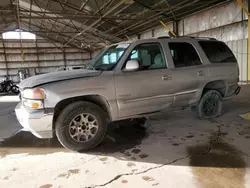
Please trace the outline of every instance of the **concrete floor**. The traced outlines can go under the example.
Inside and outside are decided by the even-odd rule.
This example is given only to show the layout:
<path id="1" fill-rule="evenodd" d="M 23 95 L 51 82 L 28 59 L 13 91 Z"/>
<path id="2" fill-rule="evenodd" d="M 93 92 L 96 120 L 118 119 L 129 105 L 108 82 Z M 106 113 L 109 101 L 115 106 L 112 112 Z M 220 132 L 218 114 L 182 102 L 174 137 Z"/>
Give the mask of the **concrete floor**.
<path id="1" fill-rule="evenodd" d="M 243 119 L 239 115 L 250 111 L 250 86 L 244 86 L 240 95 L 224 104 L 224 115 L 214 120 L 197 120 L 195 114 L 188 110 L 183 110 L 161 113 L 151 118 L 147 123 L 148 127 L 146 131 L 130 126 L 120 126 L 109 131 L 107 138 L 102 145 L 87 153 L 83 154 L 75 153 L 62 148 L 56 140 L 40 140 L 26 132 L 20 132 L 12 138 L 2 142 L 0 149 L 0 187 L 11 187 L 48 188 L 53 187 L 59 188 L 67 187 L 82 188 L 92 187 L 90 188 L 103 187 L 110 188 L 141 187 L 145 188 L 150 187 L 164 188 L 173 187 L 217 187 L 230 187 L 235 188 L 250 187 L 250 121 Z M 19 129 L 13 116 L 10 112 L 14 103 L 7 107 L 7 103 L 0 102 L 1 108 L 0 130 L 10 135 Z M 11 131 L 5 127 L 8 125 Z"/>

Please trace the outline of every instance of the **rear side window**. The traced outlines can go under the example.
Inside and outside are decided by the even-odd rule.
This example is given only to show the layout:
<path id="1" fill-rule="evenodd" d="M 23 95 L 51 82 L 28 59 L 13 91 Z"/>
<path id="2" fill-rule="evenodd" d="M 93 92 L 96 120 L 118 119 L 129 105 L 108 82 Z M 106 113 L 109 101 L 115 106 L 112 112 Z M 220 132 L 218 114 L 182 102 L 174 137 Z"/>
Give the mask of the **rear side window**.
<path id="1" fill-rule="evenodd" d="M 230 49 L 225 43 L 217 41 L 200 41 L 199 43 L 204 51 L 208 58 L 211 63 L 237 63 L 237 61 L 234 55 Z"/>
<path id="2" fill-rule="evenodd" d="M 202 64 L 198 54 L 195 49 L 190 43 L 182 42 L 177 42 L 173 43 L 169 43 L 169 46 L 170 50 L 173 60 L 174 64 L 176 68 L 186 67 L 200 65 Z"/>

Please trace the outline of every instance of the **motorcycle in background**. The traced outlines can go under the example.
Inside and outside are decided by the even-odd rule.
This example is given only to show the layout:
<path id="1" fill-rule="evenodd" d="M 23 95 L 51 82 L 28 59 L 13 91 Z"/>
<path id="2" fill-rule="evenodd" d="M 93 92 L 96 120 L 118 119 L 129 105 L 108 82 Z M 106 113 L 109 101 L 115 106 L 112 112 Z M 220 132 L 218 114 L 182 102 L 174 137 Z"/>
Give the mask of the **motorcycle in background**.
<path id="1" fill-rule="evenodd" d="M 0 93 L 4 92 L 8 92 L 10 91 L 14 93 L 14 94 L 18 94 L 19 93 L 19 89 L 17 85 L 15 85 L 11 79 L 10 80 L 8 76 L 5 76 L 5 79 L 1 82 L 0 83 Z"/>

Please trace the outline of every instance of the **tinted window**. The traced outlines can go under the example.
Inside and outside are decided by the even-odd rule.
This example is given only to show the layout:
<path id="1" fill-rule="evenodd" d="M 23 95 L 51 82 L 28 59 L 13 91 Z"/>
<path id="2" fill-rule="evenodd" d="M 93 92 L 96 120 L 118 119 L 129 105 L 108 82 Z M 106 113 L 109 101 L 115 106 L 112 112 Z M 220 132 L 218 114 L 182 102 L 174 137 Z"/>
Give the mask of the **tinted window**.
<path id="1" fill-rule="evenodd" d="M 226 44 L 222 42 L 214 41 L 201 41 L 199 42 L 201 46 L 208 58 L 211 63 L 237 63 L 237 61 L 234 55 Z"/>
<path id="2" fill-rule="evenodd" d="M 128 60 L 136 60 L 139 62 L 140 66 L 140 70 L 158 69 L 165 68 L 166 68 L 166 63 L 160 45 L 159 45 L 156 43 L 153 43 L 149 44 L 142 44 L 137 46 L 130 54 Z"/>
<path id="3" fill-rule="evenodd" d="M 200 59 L 195 49 L 191 44 L 187 43 L 180 43 L 176 42 L 178 43 L 169 43 L 169 46 L 170 50 L 173 60 L 174 64 L 176 68 L 192 66 L 200 65 L 202 64 Z"/>

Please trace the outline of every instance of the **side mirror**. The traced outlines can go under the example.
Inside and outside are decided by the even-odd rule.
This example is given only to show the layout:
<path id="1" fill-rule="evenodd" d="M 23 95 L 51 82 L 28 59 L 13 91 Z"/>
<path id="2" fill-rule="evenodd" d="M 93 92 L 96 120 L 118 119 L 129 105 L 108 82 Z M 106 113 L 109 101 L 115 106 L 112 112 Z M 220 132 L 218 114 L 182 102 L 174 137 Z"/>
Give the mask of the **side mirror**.
<path id="1" fill-rule="evenodd" d="M 127 61 L 125 69 L 125 71 L 134 71 L 139 69 L 139 62 L 135 60 L 131 60 Z"/>

